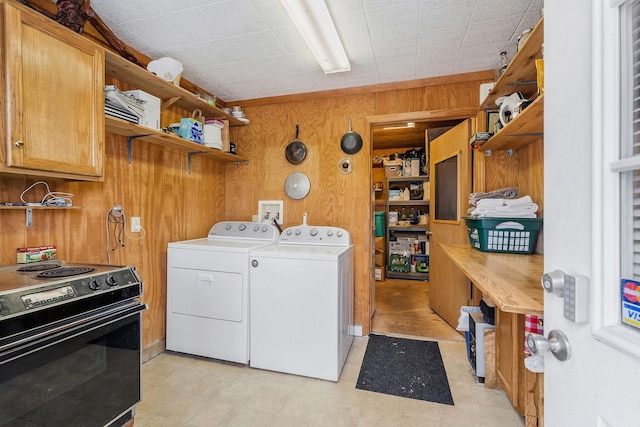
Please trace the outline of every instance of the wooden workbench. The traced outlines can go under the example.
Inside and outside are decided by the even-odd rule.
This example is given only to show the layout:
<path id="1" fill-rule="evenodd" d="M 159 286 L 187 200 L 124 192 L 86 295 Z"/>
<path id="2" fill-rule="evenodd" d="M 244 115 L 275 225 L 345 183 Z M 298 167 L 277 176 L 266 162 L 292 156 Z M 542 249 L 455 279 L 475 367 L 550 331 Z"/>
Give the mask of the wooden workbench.
<path id="1" fill-rule="evenodd" d="M 468 245 L 440 244 L 440 246 L 453 262 L 496 307 L 495 319 L 496 343 L 496 374 L 501 385 L 517 411 L 525 416 L 526 426 L 543 426 L 543 374 L 534 374 L 524 368 L 524 314 L 543 316 L 544 292 L 540 282 L 543 272 L 543 255 L 508 254 L 481 252 Z"/>
<path id="2" fill-rule="evenodd" d="M 543 315 L 543 289 L 540 283 L 543 272 L 543 255 L 536 255 L 509 254 L 481 252 L 467 245 L 440 244 L 445 252 L 468 278 L 475 284 L 477 288 L 495 304 L 497 308 L 505 312 L 525 314 Z"/>

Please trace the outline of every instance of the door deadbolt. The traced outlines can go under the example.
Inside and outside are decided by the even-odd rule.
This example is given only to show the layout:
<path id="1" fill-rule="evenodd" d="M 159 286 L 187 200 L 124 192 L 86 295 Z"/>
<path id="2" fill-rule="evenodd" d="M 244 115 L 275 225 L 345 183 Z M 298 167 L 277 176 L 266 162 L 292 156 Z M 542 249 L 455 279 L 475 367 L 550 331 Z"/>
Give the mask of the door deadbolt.
<path id="1" fill-rule="evenodd" d="M 564 291 L 565 277 L 565 273 L 560 270 L 555 270 L 551 272 L 544 274 L 541 279 L 541 284 L 545 291 L 556 294 L 562 296 Z"/>
<path id="2" fill-rule="evenodd" d="M 527 335 L 527 345 L 531 352 L 536 355 L 551 352 L 559 361 L 567 361 L 571 355 L 571 349 L 569 341 L 565 334 L 558 330 L 553 330 L 548 333 L 548 339 L 539 334 L 531 333 Z"/>

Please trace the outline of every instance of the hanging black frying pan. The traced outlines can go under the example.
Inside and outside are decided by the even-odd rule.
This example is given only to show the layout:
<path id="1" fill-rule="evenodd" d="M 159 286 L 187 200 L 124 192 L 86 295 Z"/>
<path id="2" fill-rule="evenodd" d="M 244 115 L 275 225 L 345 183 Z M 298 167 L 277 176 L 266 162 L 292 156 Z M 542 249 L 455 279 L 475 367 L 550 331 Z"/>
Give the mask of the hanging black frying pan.
<path id="1" fill-rule="evenodd" d="M 347 133 L 343 135 L 340 143 L 342 151 L 348 154 L 354 154 L 358 153 L 361 149 L 363 144 L 361 136 L 357 133 L 352 131 L 351 123 L 351 119 L 349 119 L 349 128 Z"/>
<path id="2" fill-rule="evenodd" d="M 302 162 L 306 157 L 307 151 L 307 147 L 302 141 L 298 140 L 299 130 L 299 126 L 300 125 L 296 124 L 296 130 L 295 139 L 286 146 L 285 153 L 286 159 L 292 164 L 298 164 Z"/>

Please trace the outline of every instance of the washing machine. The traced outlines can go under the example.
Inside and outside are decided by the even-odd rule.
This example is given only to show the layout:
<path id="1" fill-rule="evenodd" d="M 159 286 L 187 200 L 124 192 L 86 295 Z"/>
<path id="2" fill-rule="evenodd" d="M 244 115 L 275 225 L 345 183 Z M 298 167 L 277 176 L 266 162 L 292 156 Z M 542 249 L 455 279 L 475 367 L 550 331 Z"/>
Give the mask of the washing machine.
<path id="1" fill-rule="evenodd" d="M 354 270 L 354 251 L 349 232 L 341 228 L 325 226 L 308 226 L 305 219 L 303 225 L 286 228 L 281 234 L 277 244 L 251 250 L 251 292 L 250 297 L 251 329 L 250 338 L 251 346 L 250 367 L 334 381 L 338 380 L 353 340 Z"/>
<path id="2" fill-rule="evenodd" d="M 249 291 L 249 254 L 252 249 L 276 243 L 280 233 L 274 225 L 261 223 L 226 221 L 214 224 L 206 238 L 168 243 L 167 288 L 167 323 L 166 346 L 169 350 L 228 361 L 247 364 L 249 359 Z"/>

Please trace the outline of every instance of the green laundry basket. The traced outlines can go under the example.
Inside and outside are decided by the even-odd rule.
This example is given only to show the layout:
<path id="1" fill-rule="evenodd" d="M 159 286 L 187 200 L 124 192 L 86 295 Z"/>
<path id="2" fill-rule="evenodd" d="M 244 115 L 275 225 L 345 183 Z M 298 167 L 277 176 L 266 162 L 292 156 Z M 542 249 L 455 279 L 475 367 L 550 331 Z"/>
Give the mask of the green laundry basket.
<path id="1" fill-rule="evenodd" d="M 375 211 L 375 237 L 383 237 L 385 234 L 385 211 Z"/>

